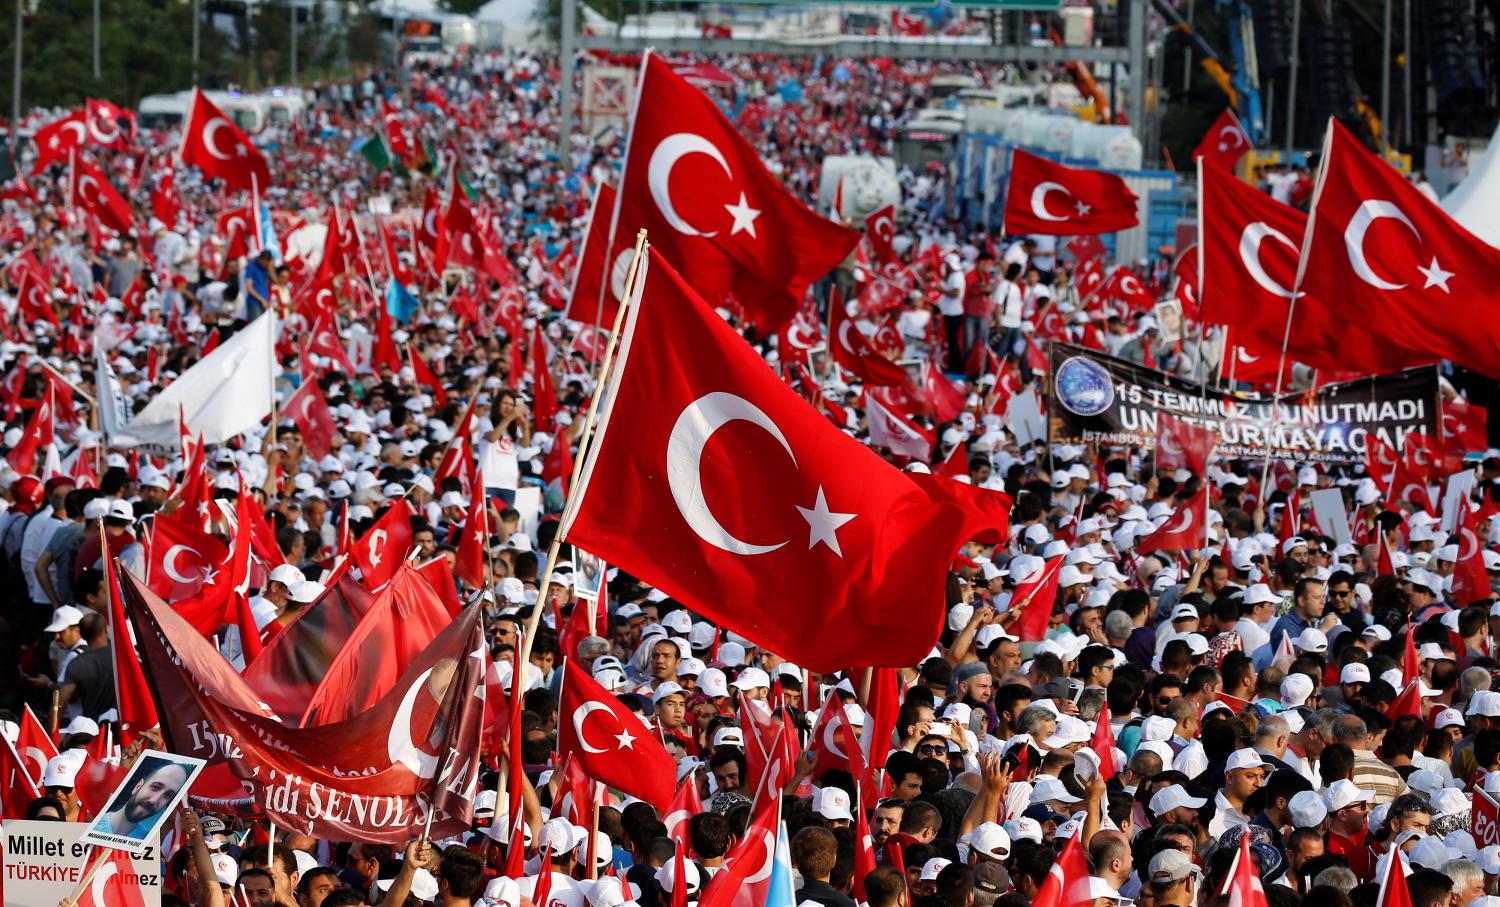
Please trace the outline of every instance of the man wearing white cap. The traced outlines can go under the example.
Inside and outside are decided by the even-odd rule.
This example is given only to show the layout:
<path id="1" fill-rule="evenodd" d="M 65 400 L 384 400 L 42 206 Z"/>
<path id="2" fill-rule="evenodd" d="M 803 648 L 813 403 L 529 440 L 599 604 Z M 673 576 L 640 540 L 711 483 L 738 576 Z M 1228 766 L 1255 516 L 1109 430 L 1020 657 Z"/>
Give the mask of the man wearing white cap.
<path id="1" fill-rule="evenodd" d="M 1369 843 L 1367 823 L 1373 791 L 1359 789 L 1352 781 L 1341 779 L 1332 783 L 1323 796 L 1329 817 L 1328 852 L 1344 856 L 1358 879 L 1362 882 L 1374 879 L 1375 855 Z"/>
<path id="2" fill-rule="evenodd" d="M 1257 668 L 1265 666 L 1261 659 L 1263 649 L 1268 651 L 1273 648 L 1271 635 L 1268 628 L 1272 624 L 1281 600 L 1265 583 L 1256 583 L 1248 586 L 1241 599 L 1239 620 L 1233 627 L 1234 632 L 1238 633 L 1243 643 L 1244 651 L 1253 655 Z M 1269 663 L 1270 655 L 1265 655 L 1265 663 Z"/>
<path id="3" fill-rule="evenodd" d="M 1225 783 L 1214 796 L 1215 814 L 1208 827 L 1209 835 L 1216 839 L 1231 827 L 1248 824 L 1251 818 L 1244 810 L 1246 801 L 1260 788 L 1266 774 L 1266 765 L 1255 750 L 1247 748 L 1233 750 L 1225 765 Z"/>
<path id="4" fill-rule="evenodd" d="M 1173 848 L 1159 851 L 1149 862 L 1144 880 L 1151 888 L 1152 902 L 1158 907 L 1192 907 L 1198 902 L 1198 888 L 1201 872 L 1187 855 L 1180 850 Z"/>

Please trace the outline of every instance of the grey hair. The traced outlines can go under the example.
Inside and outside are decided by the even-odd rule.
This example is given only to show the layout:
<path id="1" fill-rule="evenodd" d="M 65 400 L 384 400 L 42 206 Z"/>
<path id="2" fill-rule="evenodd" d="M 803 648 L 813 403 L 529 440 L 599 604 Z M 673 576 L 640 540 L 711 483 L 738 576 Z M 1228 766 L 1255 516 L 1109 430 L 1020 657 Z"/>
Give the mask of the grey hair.
<path id="1" fill-rule="evenodd" d="M 1086 722 L 1093 721 L 1098 718 L 1102 711 L 1105 703 L 1105 691 L 1095 689 L 1083 691 L 1077 703 L 1078 711 L 1078 718 Z"/>
<path id="2" fill-rule="evenodd" d="M 1163 761 L 1160 755 L 1147 749 L 1137 749 L 1128 763 L 1128 767 L 1134 777 L 1141 779 L 1149 778 L 1161 773 L 1164 768 Z"/>
<path id="3" fill-rule="evenodd" d="M 1055 720 L 1056 716 L 1052 711 L 1042 705 L 1031 705 L 1024 709 L 1017 718 L 1017 726 L 1020 732 L 1031 735 L 1033 739 L 1037 737 L 1037 729 L 1043 720 Z"/>
<path id="4" fill-rule="evenodd" d="M 1326 885 L 1337 889 L 1347 894 L 1358 885 L 1358 880 L 1352 870 L 1343 866 L 1332 866 L 1320 872 L 1313 880 L 1313 887 Z"/>
<path id="5" fill-rule="evenodd" d="M 1467 859 L 1456 859 L 1443 864 L 1441 872 L 1451 878 L 1454 883 L 1453 889 L 1457 891 L 1462 890 L 1470 886 L 1482 886 L 1484 882 L 1484 871 L 1474 862 Z"/>
<path id="6" fill-rule="evenodd" d="M 1460 676 L 1460 688 L 1458 698 L 1459 702 L 1455 703 L 1455 707 L 1462 707 L 1460 703 L 1465 705 L 1475 692 L 1490 690 L 1492 682 L 1490 673 L 1486 668 L 1472 667 L 1462 672 Z"/>
<path id="7" fill-rule="evenodd" d="M 1279 737 L 1290 735 L 1290 728 L 1286 719 L 1278 715 L 1270 715 L 1259 720 L 1254 736 L 1255 741 L 1266 740 L 1274 740 Z"/>
<path id="8" fill-rule="evenodd" d="M 1356 716 L 1352 715 L 1341 715 L 1332 723 L 1332 734 L 1334 742 L 1347 744 L 1353 749 L 1362 749 L 1368 737 L 1368 730 L 1364 721 Z"/>
<path id="9" fill-rule="evenodd" d="M 590 636 L 580 641 L 578 645 L 578 656 L 584 659 L 600 657 L 609 653 L 611 645 L 607 639 L 597 636 Z"/>
<path id="10" fill-rule="evenodd" d="M 1134 624 L 1129 614 L 1122 610 L 1115 610 L 1106 615 L 1104 623 L 1105 636 L 1112 642 L 1118 640 L 1122 642 L 1128 639 L 1134 630 Z"/>

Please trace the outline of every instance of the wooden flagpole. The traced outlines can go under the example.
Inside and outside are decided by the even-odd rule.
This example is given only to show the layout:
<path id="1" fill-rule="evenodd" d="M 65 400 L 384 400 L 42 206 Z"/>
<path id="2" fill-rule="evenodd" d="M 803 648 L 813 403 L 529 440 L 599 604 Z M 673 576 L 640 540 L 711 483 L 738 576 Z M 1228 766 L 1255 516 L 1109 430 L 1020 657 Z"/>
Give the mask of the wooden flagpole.
<path id="1" fill-rule="evenodd" d="M 538 626 L 543 612 L 547 593 L 567 528 L 566 522 L 562 522 L 550 545 L 545 568 L 538 586 L 538 597 L 526 624 L 522 647 L 516 662 L 516 677 L 524 677 L 524 668 L 528 664 Z M 647 232 L 643 229 L 638 232 L 634 253 L 626 281 L 626 294 L 617 311 L 600 369 L 601 376 L 608 376 L 626 314 L 633 304 L 642 260 L 647 248 Z M 605 381 L 601 379 L 592 395 L 582 431 L 579 436 L 579 451 L 574 463 L 563 510 L 565 514 L 574 496 L 579 494 L 579 484 L 601 399 L 604 395 Z"/>

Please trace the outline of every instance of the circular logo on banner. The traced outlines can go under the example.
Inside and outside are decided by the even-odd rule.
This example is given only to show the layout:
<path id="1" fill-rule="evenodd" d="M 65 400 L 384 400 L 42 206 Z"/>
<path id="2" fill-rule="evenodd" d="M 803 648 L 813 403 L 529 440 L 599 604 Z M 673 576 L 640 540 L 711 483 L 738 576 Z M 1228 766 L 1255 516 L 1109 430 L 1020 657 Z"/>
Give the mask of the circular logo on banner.
<path id="1" fill-rule="evenodd" d="M 1099 415 L 1110 407 L 1114 399 L 1114 391 L 1109 374 L 1101 365 L 1082 357 L 1071 357 L 1063 362 L 1058 369 L 1055 380 L 1055 391 L 1058 401 L 1068 410 L 1078 415 L 1087 417 Z"/>

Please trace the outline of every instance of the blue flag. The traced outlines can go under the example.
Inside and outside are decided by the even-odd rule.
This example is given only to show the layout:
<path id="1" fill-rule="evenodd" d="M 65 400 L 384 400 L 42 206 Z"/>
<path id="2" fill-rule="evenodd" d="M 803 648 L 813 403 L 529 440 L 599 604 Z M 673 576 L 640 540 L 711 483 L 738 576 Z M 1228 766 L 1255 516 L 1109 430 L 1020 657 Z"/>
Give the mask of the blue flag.
<path id="1" fill-rule="evenodd" d="M 797 907 L 790 857 L 790 851 L 785 822 L 781 822 L 779 829 L 775 855 L 765 907 Z"/>
<path id="2" fill-rule="evenodd" d="M 391 279 L 388 283 L 385 299 L 387 312 L 394 318 L 403 324 L 409 323 L 419 308 L 418 300 L 403 286 L 397 280 Z"/>

